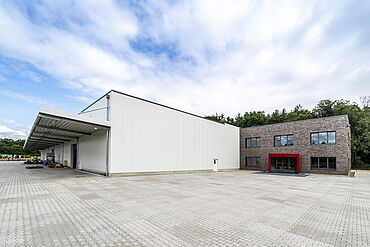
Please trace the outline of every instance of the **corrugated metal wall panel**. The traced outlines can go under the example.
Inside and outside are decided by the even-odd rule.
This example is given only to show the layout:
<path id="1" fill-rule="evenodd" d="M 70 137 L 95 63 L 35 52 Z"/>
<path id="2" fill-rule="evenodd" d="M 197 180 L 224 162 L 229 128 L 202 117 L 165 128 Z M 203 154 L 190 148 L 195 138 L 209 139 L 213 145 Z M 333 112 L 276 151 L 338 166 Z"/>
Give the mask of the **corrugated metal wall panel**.
<path id="1" fill-rule="evenodd" d="M 94 171 L 101 173 L 105 173 L 106 169 L 106 131 L 102 130 L 93 134 L 90 136 L 84 136 L 79 139 L 79 160 L 80 168 L 84 170 Z"/>
<path id="2" fill-rule="evenodd" d="M 111 98 L 111 120 L 112 124 L 111 135 L 111 150 L 112 158 L 111 162 L 112 172 L 145 172 L 156 171 L 197 170 L 212 169 L 213 158 L 219 158 L 218 169 L 235 168 L 239 168 L 239 128 L 232 126 L 224 125 L 210 121 L 194 116 L 137 99 L 116 93 L 112 93 Z"/>

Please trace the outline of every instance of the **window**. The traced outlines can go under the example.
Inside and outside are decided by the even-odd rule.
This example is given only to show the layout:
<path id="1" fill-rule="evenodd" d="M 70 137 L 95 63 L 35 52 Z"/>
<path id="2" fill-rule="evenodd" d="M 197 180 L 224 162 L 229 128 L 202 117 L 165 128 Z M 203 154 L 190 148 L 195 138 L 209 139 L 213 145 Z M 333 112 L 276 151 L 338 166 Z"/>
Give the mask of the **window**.
<path id="1" fill-rule="evenodd" d="M 294 143 L 294 136 L 292 135 L 283 135 L 279 136 L 275 136 L 274 139 L 274 145 L 275 147 L 284 146 L 292 146 Z"/>
<path id="2" fill-rule="evenodd" d="M 311 157 L 311 169 L 314 170 L 336 170 L 336 158 L 334 157 Z"/>
<path id="3" fill-rule="evenodd" d="M 319 133 L 319 144 L 327 144 L 327 133 L 325 132 L 323 133 Z"/>
<path id="4" fill-rule="evenodd" d="M 336 142 L 336 132 L 328 132 L 328 144 L 335 144 Z"/>
<path id="5" fill-rule="evenodd" d="M 336 158 L 334 157 L 329 157 L 328 160 L 328 169 L 334 169 L 335 171 L 336 167 Z"/>
<path id="6" fill-rule="evenodd" d="M 288 135 L 287 138 L 287 145 L 293 145 L 293 139 L 294 139 L 293 135 Z"/>
<path id="7" fill-rule="evenodd" d="M 246 167 L 259 167 L 261 164 L 261 158 L 259 157 L 246 157 Z"/>
<path id="8" fill-rule="evenodd" d="M 318 133 L 314 133 L 312 134 L 311 135 L 311 145 L 315 145 L 319 144 L 318 137 Z"/>
<path id="9" fill-rule="evenodd" d="M 245 141 L 246 148 L 252 148 L 261 147 L 261 138 L 259 137 L 255 137 L 257 138 L 246 138 Z"/>
<path id="10" fill-rule="evenodd" d="M 281 138 L 280 144 L 282 145 L 280 146 L 286 146 L 287 144 L 287 136 L 283 136 L 279 137 Z"/>
<path id="11" fill-rule="evenodd" d="M 256 147 L 261 147 L 261 138 L 256 138 Z"/>
<path id="12" fill-rule="evenodd" d="M 319 165 L 318 160 L 317 158 L 311 158 L 311 169 L 319 169 Z"/>
<path id="13" fill-rule="evenodd" d="M 327 169 L 327 158 L 318 158 L 319 160 L 319 169 Z"/>
<path id="14" fill-rule="evenodd" d="M 275 136 L 274 138 L 275 140 L 274 145 L 276 146 L 280 146 L 280 136 Z"/>
<path id="15" fill-rule="evenodd" d="M 331 144 L 335 144 L 336 142 L 336 133 L 335 131 L 331 131 L 329 132 L 325 132 L 311 133 L 311 145 L 320 145 Z"/>
<path id="16" fill-rule="evenodd" d="M 256 138 L 252 138 L 251 141 L 251 147 L 257 147 L 257 143 Z"/>

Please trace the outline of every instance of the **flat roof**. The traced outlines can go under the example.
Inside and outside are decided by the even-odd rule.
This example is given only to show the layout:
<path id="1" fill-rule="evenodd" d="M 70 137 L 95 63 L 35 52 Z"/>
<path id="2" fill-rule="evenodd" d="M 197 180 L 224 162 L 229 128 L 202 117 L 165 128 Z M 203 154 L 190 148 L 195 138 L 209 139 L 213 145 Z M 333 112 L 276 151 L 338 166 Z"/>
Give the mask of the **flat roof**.
<path id="1" fill-rule="evenodd" d="M 330 118 L 334 118 L 346 116 L 348 119 L 348 114 L 343 114 L 345 115 L 339 115 L 326 117 L 316 118 L 307 119 L 301 120 L 297 120 L 286 122 L 277 123 L 269 124 L 259 125 L 247 127 L 242 128 L 240 129 L 245 129 L 250 128 L 266 126 L 275 125 L 285 124 L 295 122 L 297 122 L 312 121 L 326 119 Z"/>
<path id="2" fill-rule="evenodd" d="M 90 117 L 62 111 L 41 106 L 31 130 L 24 145 L 24 149 L 35 150 L 45 149 L 46 148 L 68 142 L 85 135 L 90 135 L 98 131 L 111 128 L 110 122 Z"/>

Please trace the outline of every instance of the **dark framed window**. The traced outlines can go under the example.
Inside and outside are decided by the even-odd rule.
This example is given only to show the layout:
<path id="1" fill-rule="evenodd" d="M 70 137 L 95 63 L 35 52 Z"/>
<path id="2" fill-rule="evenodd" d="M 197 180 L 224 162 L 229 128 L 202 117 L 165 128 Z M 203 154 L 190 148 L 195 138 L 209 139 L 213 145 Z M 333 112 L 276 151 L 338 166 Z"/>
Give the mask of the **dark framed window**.
<path id="1" fill-rule="evenodd" d="M 311 157 L 311 169 L 314 170 L 336 170 L 336 157 Z"/>
<path id="2" fill-rule="evenodd" d="M 260 167 L 261 163 L 261 157 L 246 157 L 246 167 Z"/>
<path id="3" fill-rule="evenodd" d="M 294 136 L 292 135 L 288 135 L 287 138 L 287 145 L 289 146 L 295 144 L 293 143 L 294 141 Z"/>
<path id="4" fill-rule="evenodd" d="M 245 147 L 248 148 L 252 148 L 261 147 L 261 138 L 259 137 L 255 137 L 253 138 L 246 138 L 245 141 Z"/>
<path id="5" fill-rule="evenodd" d="M 329 131 L 327 132 L 321 132 L 311 133 L 310 140 L 311 138 L 311 145 L 318 145 L 335 144 L 336 142 L 336 132 L 334 131 Z"/>
<path id="6" fill-rule="evenodd" d="M 328 160 L 328 169 L 331 169 L 336 170 L 336 158 L 334 157 L 329 157 Z"/>
<path id="7" fill-rule="evenodd" d="M 327 143 L 330 144 L 335 144 L 336 142 L 336 132 L 328 132 L 327 135 L 328 140 Z"/>
<path id="8" fill-rule="evenodd" d="M 319 137 L 318 139 L 319 134 L 317 133 L 311 133 L 311 145 L 318 145 L 319 143 Z"/>
<path id="9" fill-rule="evenodd" d="M 293 146 L 294 144 L 294 137 L 291 133 L 290 135 L 284 135 L 274 136 L 274 145 L 275 147 L 286 146 Z"/>

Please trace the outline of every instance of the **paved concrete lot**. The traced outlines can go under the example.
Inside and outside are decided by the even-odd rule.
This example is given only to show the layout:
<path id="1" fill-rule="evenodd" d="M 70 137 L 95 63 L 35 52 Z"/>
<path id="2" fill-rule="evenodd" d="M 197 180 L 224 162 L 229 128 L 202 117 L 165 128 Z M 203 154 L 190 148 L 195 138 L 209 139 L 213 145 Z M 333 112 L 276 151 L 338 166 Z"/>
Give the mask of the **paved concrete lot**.
<path id="1" fill-rule="evenodd" d="M 124 177 L 115 177 L 109 178 L 77 172 L 71 169 L 49 169 L 27 170 L 19 163 L 0 163 L 0 246 L 352 246 L 370 246 L 370 173 L 361 173 L 355 178 L 340 176 L 310 175 L 305 177 L 290 175 L 273 175 L 249 171 L 243 171 Z"/>

